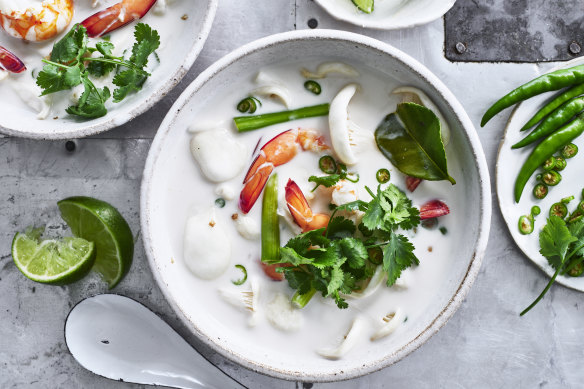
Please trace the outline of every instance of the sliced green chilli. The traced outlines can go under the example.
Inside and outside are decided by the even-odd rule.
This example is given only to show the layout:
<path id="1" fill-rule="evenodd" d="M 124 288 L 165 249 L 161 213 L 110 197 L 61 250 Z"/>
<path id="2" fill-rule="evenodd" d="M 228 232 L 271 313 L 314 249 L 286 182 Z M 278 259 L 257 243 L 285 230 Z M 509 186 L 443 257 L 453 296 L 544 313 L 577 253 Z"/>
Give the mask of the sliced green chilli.
<path id="1" fill-rule="evenodd" d="M 534 197 L 536 197 L 538 199 L 542 199 L 546 197 L 548 193 L 548 189 L 547 185 L 543 184 L 544 183 L 539 183 L 534 187 L 533 192 Z"/>
<path id="2" fill-rule="evenodd" d="M 242 113 L 249 113 L 254 114 L 257 109 L 257 105 L 258 103 L 261 107 L 261 101 L 256 98 L 252 96 L 250 96 L 240 101 L 237 105 L 237 110 Z"/>
<path id="3" fill-rule="evenodd" d="M 562 178 L 562 176 L 556 171 L 547 171 L 549 172 L 545 172 L 542 176 L 542 180 L 546 185 L 551 186 L 555 186 L 559 184 Z"/>
<path id="4" fill-rule="evenodd" d="M 578 153 L 578 146 L 572 143 L 569 143 L 563 147 L 560 152 L 562 156 L 562 157 L 567 159 L 572 158 Z"/>
<path id="5" fill-rule="evenodd" d="M 556 164 L 556 160 L 554 156 L 553 156 L 549 158 L 543 163 L 542 167 L 544 171 L 549 171 L 555 168 Z"/>
<path id="6" fill-rule="evenodd" d="M 319 167 L 321 171 L 327 174 L 332 174 L 336 173 L 337 169 L 337 165 L 333 157 L 329 155 L 324 155 L 326 156 L 322 156 L 319 160 Z"/>
<path id="7" fill-rule="evenodd" d="M 541 208 L 538 206 L 533 206 L 531 209 L 531 214 L 535 216 L 539 215 L 541 212 Z"/>
<path id="8" fill-rule="evenodd" d="M 550 217 L 552 216 L 556 216 L 562 218 L 560 219 L 564 219 L 568 214 L 568 210 L 566 205 L 562 202 L 557 202 L 559 203 L 554 203 L 551 207 L 549 213 Z"/>
<path id="9" fill-rule="evenodd" d="M 557 171 L 561 171 L 565 169 L 567 165 L 567 164 L 566 160 L 562 157 L 561 156 L 551 157 L 554 158 L 555 158 L 555 165 L 553 169 Z"/>
<path id="10" fill-rule="evenodd" d="M 304 84 L 305 89 L 316 95 L 320 95 L 322 89 L 319 83 L 313 80 L 307 80 Z"/>
<path id="11" fill-rule="evenodd" d="M 215 206 L 219 207 L 217 208 L 222 208 L 224 207 L 226 203 L 224 199 L 222 198 L 217 198 L 215 201 Z"/>
<path id="12" fill-rule="evenodd" d="M 370 14 L 374 9 L 374 0 L 352 0 L 353 3 L 357 8 L 365 13 Z"/>
<path id="13" fill-rule="evenodd" d="M 240 264 L 236 264 L 235 267 L 241 270 L 243 274 L 242 278 L 241 278 L 238 280 L 232 280 L 232 282 L 233 284 L 238 286 L 244 284 L 247 279 L 247 272 L 246 268 L 242 265 Z"/>
<path id="14" fill-rule="evenodd" d="M 377 171 L 376 176 L 377 181 L 381 184 L 386 183 L 390 180 L 390 173 L 388 169 L 382 168 Z"/>
<path id="15" fill-rule="evenodd" d="M 519 232 L 524 235 L 530 234 L 533 232 L 534 228 L 534 223 L 533 221 L 530 217 L 523 215 L 519 218 L 518 224 Z"/>

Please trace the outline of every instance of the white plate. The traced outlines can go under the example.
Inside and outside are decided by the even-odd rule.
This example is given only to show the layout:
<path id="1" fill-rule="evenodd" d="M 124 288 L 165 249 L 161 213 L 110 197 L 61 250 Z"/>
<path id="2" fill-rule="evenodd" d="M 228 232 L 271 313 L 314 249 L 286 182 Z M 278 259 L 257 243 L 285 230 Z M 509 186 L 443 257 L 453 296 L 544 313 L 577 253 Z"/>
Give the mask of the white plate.
<path id="1" fill-rule="evenodd" d="M 215 15 L 218 0 L 174 0 L 169 5 L 167 11 L 163 16 L 155 15 L 152 10 L 140 21 L 148 24 L 158 31 L 161 37 L 161 46 L 158 51 L 161 59 L 160 66 L 155 69 L 141 91 L 128 97 L 125 101 L 112 107 L 106 116 L 91 120 L 78 120 L 62 112 L 56 112 L 45 120 L 36 119 L 36 112 L 26 106 L 15 97 L 16 104 L 10 99 L 4 99 L 0 105 L 0 133 L 15 136 L 40 139 L 58 139 L 79 138 L 103 132 L 126 123 L 150 108 L 176 86 L 192 65 L 202 49 L 211 27 Z M 0 29 L 0 44 L 18 55 L 20 50 L 24 50 L 22 41 L 10 36 Z M 93 13 L 117 2 L 117 0 L 101 1 L 97 9 L 84 12 L 76 12 L 70 27 Z M 111 34 L 128 34 L 130 38 L 128 44 L 133 44 L 133 25 L 129 25 Z M 0 81 L 0 95 L 12 93 L 11 88 Z M 26 63 L 28 69 L 40 68 L 42 64 L 39 57 L 39 64 Z M 164 28 L 159 28 L 167 18 L 174 18 L 177 23 L 166 23 Z M 30 43 L 29 45 L 48 45 L 52 47 L 54 40 L 44 43 Z M 181 20 L 182 15 L 188 15 L 188 19 Z M 52 117 L 58 115 L 58 120 Z"/>
<path id="2" fill-rule="evenodd" d="M 357 377 L 380 369 L 396 362 L 417 348 L 442 327 L 460 305 L 478 273 L 486 246 L 491 216 L 490 184 L 486 162 L 478 137 L 471 122 L 460 104 L 442 82 L 420 63 L 398 50 L 382 42 L 352 33 L 329 30 L 304 30 L 269 36 L 241 47 L 209 67 L 184 91 L 166 116 L 153 142 L 144 171 L 141 195 L 141 221 L 144 246 L 154 276 L 171 305 L 194 334 L 220 354 L 250 369 L 279 378 L 308 381 L 334 381 Z M 448 121 L 452 134 L 449 150 L 449 167 L 459 183 L 452 187 L 461 201 L 455 205 L 459 212 L 453 213 L 452 226 L 458 242 L 446 256 L 453 262 L 447 274 L 432 290 L 426 289 L 427 307 L 416 320 L 390 339 L 368 345 L 337 361 L 324 360 L 310 348 L 301 358 L 278 347 L 278 342 L 257 344 L 244 334 L 245 325 L 237 316 L 229 323 L 219 321 L 211 311 L 230 309 L 207 302 L 216 299 L 216 287 L 212 283 L 199 280 L 189 273 L 182 259 L 183 230 L 190 208 L 209 191 L 209 185 L 201 176 L 189 153 L 187 128 L 209 101 L 226 94 L 243 79 L 252 77 L 261 67 L 309 58 L 316 61 L 339 59 L 380 72 L 393 86 L 407 84 L 421 88 L 433 99 Z M 233 96 L 234 102 L 243 92 L 238 89 Z M 246 253 L 238 253 L 237 258 L 244 258 Z"/>
<path id="3" fill-rule="evenodd" d="M 391 30 L 407 28 L 425 24 L 435 20 L 443 16 L 454 4 L 456 0 L 376 0 L 374 4 L 374 9 L 372 13 L 368 14 L 362 12 L 353 4 L 351 0 L 316 0 L 316 3 L 326 10 L 330 15 L 338 19 L 361 27 L 384 30 Z"/>
<path id="4" fill-rule="evenodd" d="M 511 146 L 523 138 L 530 131 L 520 132 L 521 128 L 546 102 L 554 93 L 547 93 L 530 99 L 518 105 L 513 112 L 506 126 L 505 133 L 500 145 L 496 171 L 496 178 L 497 194 L 501 211 L 510 232 L 517 245 L 529 259 L 551 277 L 554 271 L 545 258 L 539 252 L 539 232 L 546 223 L 551 205 L 566 197 L 574 195 L 575 199 L 567 206 L 571 212 L 581 199 L 581 195 L 584 184 L 582 177 L 584 170 L 582 163 L 584 147 L 584 137 L 580 137 L 573 141 L 579 148 L 580 152 L 572 159 L 567 160 L 568 166 L 561 172 L 562 180 L 558 186 L 550 188 L 548 195 L 542 200 L 536 199 L 531 192 L 537 181 L 535 172 L 526 185 L 519 203 L 515 203 L 513 195 L 515 180 L 520 169 L 535 146 L 531 145 L 517 150 L 512 150 Z M 527 235 L 520 234 L 518 227 L 518 220 L 521 215 L 529 215 L 532 205 L 538 205 L 541 209 L 541 214 L 536 217 L 534 233 Z M 555 279 L 558 283 L 580 291 L 584 291 L 584 277 L 559 276 Z M 584 63 L 584 58 L 577 58 L 564 64 L 560 67 L 552 69 L 566 68 Z"/>

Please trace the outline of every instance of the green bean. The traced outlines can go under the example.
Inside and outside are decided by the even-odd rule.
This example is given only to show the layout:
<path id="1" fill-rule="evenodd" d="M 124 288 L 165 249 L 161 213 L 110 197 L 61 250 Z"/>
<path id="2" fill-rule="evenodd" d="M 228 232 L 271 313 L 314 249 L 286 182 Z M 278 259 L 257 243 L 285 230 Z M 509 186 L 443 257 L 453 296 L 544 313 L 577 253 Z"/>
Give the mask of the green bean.
<path id="1" fill-rule="evenodd" d="M 584 114 L 579 114 L 576 119 L 560 128 L 554 133 L 547 137 L 535 147 L 523 165 L 517 177 L 515 184 L 514 193 L 515 201 L 519 202 L 524 188 L 531 176 L 543 162 L 555 153 L 558 148 L 572 141 L 584 132 Z"/>
<path id="2" fill-rule="evenodd" d="M 524 147 L 552 133 L 584 109 L 584 96 L 573 99 L 565 103 L 556 109 L 548 116 L 528 135 L 519 142 L 512 146 L 512 149 L 516 149 Z"/>
<path id="3" fill-rule="evenodd" d="M 264 191 L 262 207 L 261 226 L 261 261 L 265 263 L 277 263 L 280 259 L 280 241 L 279 218 L 277 212 L 278 203 L 277 186 L 278 181 L 277 174 L 273 174 L 269 179 L 265 187 Z"/>
<path id="4" fill-rule="evenodd" d="M 571 87 L 555 96 L 552 100 L 544 105 L 522 128 L 521 131 L 525 131 L 533 126 L 565 103 L 583 94 L 584 94 L 584 84 Z"/>
<path id="5" fill-rule="evenodd" d="M 558 90 L 567 87 L 580 84 L 584 82 L 584 65 L 580 65 L 569 68 L 557 70 L 553 72 L 545 74 L 537 78 L 526 83 L 512 91 L 500 99 L 491 106 L 484 115 L 481 121 L 481 127 L 485 125 L 490 119 L 503 110 L 517 103 L 546 92 Z"/>

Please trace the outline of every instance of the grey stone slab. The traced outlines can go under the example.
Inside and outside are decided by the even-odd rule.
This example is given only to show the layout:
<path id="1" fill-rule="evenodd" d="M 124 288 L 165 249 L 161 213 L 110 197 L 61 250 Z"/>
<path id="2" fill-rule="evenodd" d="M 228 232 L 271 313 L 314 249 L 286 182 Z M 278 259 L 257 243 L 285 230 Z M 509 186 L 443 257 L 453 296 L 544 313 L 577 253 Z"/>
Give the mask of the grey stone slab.
<path id="1" fill-rule="evenodd" d="M 68 287 L 52 287 L 36 284 L 21 276 L 10 258 L 10 245 L 14 231 L 46 221 L 49 231 L 62 233 L 65 228 L 58 215 L 55 202 L 70 195 L 89 195 L 111 202 L 124 214 L 135 234 L 139 233 L 139 193 L 141 174 L 151 139 L 166 112 L 183 89 L 206 67 L 238 46 L 263 36 L 296 28 L 307 28 L 308 19 L 316 18 L 319 28 L 337 28 L 371 36 L 397 47 L 423 63 L 439 77 L 459 99 L 476 125 L 486 107 L 514 85 L 524 82 L 555 65 L 453 63 L 444 58 L 444 22 L 440 20 L 418 28 L 389 32 L 365 30 L 334 20 L 310 0 L 261 0 L 250 7 L 249 1 L 221 0 L 216 20 L 205 48 L 181 84 L 149 112 L 122 127 L 90 139 L 76 141 L 76 150 L 72 153 L 65 151 L 64 142 L 40 142 L 7 138 L 0 139 L 0 235 L 0 388 L 140 388 L 144 386 L 115 382 L 96 376 L 80 367 L 68 353 L 63 338 L 63 323 L 70 308 L 85 297 L 109 291 L 95 276 Z M 201 344 L 180 321 L 163 297 L 153 279 L 140 240 L 137 245 L 132 271 L 112 292 L 132 297 L 150 307 L 215 364 L 250 388 L 302 388 L 327 389 L 411 387 L 416 388 L 582 387 L 582 324 L 584 315 L 580 307 L 581 294 L 560 286 L 553 287 L 546 299 L 526 317 L 519 319 L 518 312 L 532 301 L 547 282 L 547 277 L 519 252 L 507 231 L 497 205 L 493 186 L 494 213 L 490 241 L 481 271 L 465 302 L 443 329 L 418 350 L 395 365 L 364 377 L 340 383 L 306 385 L 272 379 L 235 365 Z M 505 112 L 492 120 L 486 128 L 478 130 L 493 178 L 499 140 L 509 113 Z"/>

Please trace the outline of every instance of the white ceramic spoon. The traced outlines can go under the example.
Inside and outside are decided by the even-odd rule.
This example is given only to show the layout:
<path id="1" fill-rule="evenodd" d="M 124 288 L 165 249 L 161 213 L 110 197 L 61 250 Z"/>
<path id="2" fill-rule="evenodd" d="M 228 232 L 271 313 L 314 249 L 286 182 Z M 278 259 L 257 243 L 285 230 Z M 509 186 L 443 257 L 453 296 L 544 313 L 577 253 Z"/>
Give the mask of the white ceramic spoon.
<path id="1" fill-rule="evenodd" d="M 65 323 L 65 340 L 70 352 L 83 367 L 97 374 L 111 379 L 134 383 L 166 386 L 191 389 L 211 389 L 244 388 L 201 356 L 179 335 L 167 324 L 155 314 L 143 305 L 129 298 L 112 294 L 106 294 L 88 298 L 82 301 L 72 309 Z"/>

